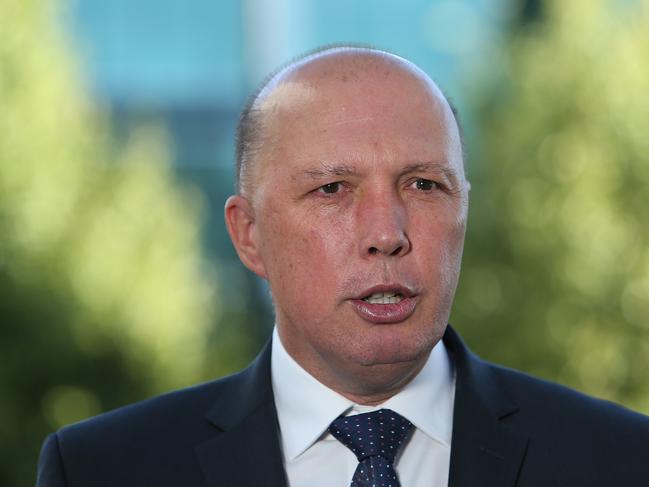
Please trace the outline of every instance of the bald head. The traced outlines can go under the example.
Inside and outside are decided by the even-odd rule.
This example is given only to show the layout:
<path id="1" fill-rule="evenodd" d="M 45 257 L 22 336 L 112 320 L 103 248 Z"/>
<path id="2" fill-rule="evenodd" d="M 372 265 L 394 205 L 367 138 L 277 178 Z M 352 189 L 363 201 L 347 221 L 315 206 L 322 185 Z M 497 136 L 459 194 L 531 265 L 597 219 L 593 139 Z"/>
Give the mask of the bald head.
<path id="1" fill-rule="evenodd" d="M 301 57 L 274 73 L 251 98 L 241 115 L 237 131 L 236 163 L 237 191 L 244 196 L 252 194 L 259 171 L 259 159 L 264 159 L 267 164 L 279 163 L 273 160 L 273 151 L 280 144 L 292 143 L 290 140 L 279 140 L 277 127 L 288 117 L 299 120 L 308 125 L 310 117 L 318 117 L 318 112 L 325 104 L 329 110 L 333 105 L 342 113 L 349 111 L 352 118 L 351 105 L 361 99 L 377 107 L 377 116 L 388 116 L 383 103 L 405 94 L 423 105 L 429 105 L 432 110 L 436 111 L 441 122 L 454 125 L 451 132 L 457 134 L 460 158 L 462 154 L 461 144 L 456 112 L 436 84 L 416 65 L 398 56 L 376 49 L 361 47 L 333 47 L 319 50 Z"/>

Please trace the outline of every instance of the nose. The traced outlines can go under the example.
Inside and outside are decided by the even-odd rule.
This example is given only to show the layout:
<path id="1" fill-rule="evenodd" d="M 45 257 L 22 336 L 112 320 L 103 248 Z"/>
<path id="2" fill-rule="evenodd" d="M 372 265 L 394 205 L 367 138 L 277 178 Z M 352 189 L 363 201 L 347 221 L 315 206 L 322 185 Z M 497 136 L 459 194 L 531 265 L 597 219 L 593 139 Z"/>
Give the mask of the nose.
<path id="1" fill-rule="evenodd" d="M 366 256 L 380 255 L 387 256 L 404 256 L 411 250 L 411 243 L 406 232 L 407 218 L 407 210 L 398 196 L 392 192 L 384 190 L 371 195 L 367 195 L 358 207 L 357 222 L 358 222 L 360 251 L 361 255 Z"/>

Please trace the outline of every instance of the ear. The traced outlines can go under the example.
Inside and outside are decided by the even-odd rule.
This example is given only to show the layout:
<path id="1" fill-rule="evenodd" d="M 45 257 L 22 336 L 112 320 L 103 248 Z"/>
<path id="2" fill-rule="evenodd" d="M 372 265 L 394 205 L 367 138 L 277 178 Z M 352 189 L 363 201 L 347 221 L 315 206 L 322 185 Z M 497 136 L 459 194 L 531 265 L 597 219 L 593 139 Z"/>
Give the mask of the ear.
<path id="1" fill-rule="evenodd" d="M 240 195 L 235 195 L 228 198 L 225 205 L 224 214 L 227 230 L 237 253 L 243 264 L 254 273 L 265 279 L 267 278 L 265 267 L 260 255 L 254 232 L 255 228 L 255 219 L 253 210 L 248 200 Z"/>

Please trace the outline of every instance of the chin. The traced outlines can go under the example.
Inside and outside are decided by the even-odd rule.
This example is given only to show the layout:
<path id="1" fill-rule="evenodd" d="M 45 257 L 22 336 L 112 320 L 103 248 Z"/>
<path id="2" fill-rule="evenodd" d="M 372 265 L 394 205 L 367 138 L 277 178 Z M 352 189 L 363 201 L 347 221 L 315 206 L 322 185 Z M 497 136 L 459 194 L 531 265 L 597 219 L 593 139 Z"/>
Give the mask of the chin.
<path id="1" fill-rule="evenodd" d="M 353 351 L 356 361 L 362 365 L 367 366 L 378 366 L 385 365 L 386 367 L 403 365 L 407 367 L 422 360 L 425 360 L 437 341 L 423 338 L 410 340 L 405 339 L 402 335 L 395 340 L 391 340 L 385 337 L 372 343 L 368 342 L 364 342 L 365 347 Z"/>
<path id="2" fill-rule="evenodd" d="M 426 362 L 428 354 L 425 350 L 418 353 L 405 353 L 401 351 L 383 351 L 383 354 L 375 354 L 356 358 L 356 365 L 354 375 L 358 392 L 365 395 L 385 394 L 387 392 L 392 391 L 391 395 L 399 390 L 418 373 Z"/>

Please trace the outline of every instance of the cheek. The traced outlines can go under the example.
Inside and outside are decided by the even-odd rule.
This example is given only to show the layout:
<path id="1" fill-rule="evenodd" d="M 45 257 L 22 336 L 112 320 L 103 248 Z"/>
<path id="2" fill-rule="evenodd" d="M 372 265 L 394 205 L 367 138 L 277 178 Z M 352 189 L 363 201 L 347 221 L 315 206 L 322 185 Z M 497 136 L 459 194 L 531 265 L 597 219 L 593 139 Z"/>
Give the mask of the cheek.
<path id="1" fill-rule="evenodd" d="M 465 231 L 464 219 L 459 219 L 451 215 L 439 215 L 433 219 L 428 218 L 424 221 L 419 222 L 418 227 L 427 230 L 419 233 L 419 252 L 416 252 L 420 268 L 427 269 L 427 274 L 442 281 L 438 283 L 443 287 L 451 285 L 456 278 L 459 271 L 462 254 Z"/>
<path id="2" fill-rule="evenodd" d="M 269 268 L 269 280 L 277 312 L 285 323 L 301 324 L 309 323 L 309 329 L 318 330 L 317 334 L 327 334 L 323 324 L 333 321 L 338 305 L 337 301 L 344 276 L 344 261 L 340 260 L 340 246 L 335 237 L 318 227 L 312 228 L 299 225 L 278 227 L 275 236 L 275 242 L 269 249 L 272 264 Z M 300 334 L 307 332 L 303 329 Z"/>
<path id="3" fill-rule="evenodd" d="M 331 295 L 335 290 L 339 276 L 341 275 L 349 256 L 349 235 L 345 239 L 345 234 L 338 226 L 318 225 L 314 221 L 313 225 L 307 225 L 296 235 L 293 249 L 295 265 L 301 267 L 304 284 L 327 294 L 321 294 L 321 299 Z"/>
<path id="4" fill-rule="evenodd" d="M 334 287 L 337 275 L 346 260 L 345 256 L 350 250 L 344 246 L 349 246 L 349 237 L 340 221 L 334 222 L 330 219 L 311 216 L 288 215 L 284 213 L 274 212 L 263 220 L 268 223 L 260 232 L 259 238 L 262 243 L 262 257 L 265 262 L 270 281 L 275 285 L 296 290 L 298 295 L 303 295 L 305 290 Z"/>

